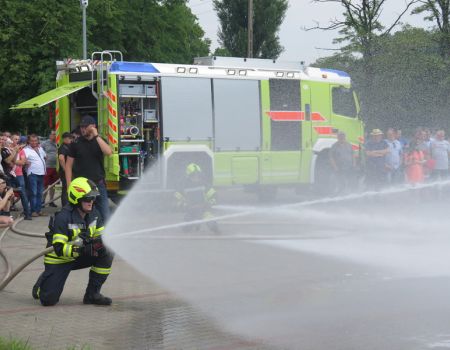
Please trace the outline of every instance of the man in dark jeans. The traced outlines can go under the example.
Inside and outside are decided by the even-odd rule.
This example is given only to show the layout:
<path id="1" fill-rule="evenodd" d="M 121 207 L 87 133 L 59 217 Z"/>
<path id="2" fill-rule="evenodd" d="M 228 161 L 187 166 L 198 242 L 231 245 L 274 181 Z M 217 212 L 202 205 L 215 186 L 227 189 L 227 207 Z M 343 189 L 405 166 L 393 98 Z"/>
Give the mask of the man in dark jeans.
<path id="1" fill-rule="evenodd" d="M 390 152 L 388 143 L 383 138 L 383 132 L 379 129 L 373 129 L 371 133 L 370 132 L 371 139 L 364 144 L 366 159 L 366 184 L 370 190 L 379 190 L 386 186 L 388 177 L 387 178 L 386 155 Z"/>
<path id="2" fill-rule="evenodd" d="M 351 191 L 354 187 L 355 171 L 355 163 L 354 152 L 351 144 L 346 139 L 346 134 L 340 130 L 337 134 L 337 141 L 331 148 L 329 153 L 331 166 L 333 168 L 336 181 L 336 194 L 344 194 Z"/>
<path id="3" fill-rule="evenodd" d="M 100 193 L 100 197 L 96 202 L 96 206 L 106 222 L 110 215 L 105 178 L 105 172 L 103 162 L 104 156 L 112 155 L 112 151 L 108 143 L 99 136 L 95 119 L 91 116 L 87 115 L 82 118 L 80 125 L 81 136 L 72 143 L 67 157 L 65 170 L 66 176 L 67 186 L 70 185 L 72 178 L 81 177 L 85 177 L 93 181 L 96 185 Z"/>

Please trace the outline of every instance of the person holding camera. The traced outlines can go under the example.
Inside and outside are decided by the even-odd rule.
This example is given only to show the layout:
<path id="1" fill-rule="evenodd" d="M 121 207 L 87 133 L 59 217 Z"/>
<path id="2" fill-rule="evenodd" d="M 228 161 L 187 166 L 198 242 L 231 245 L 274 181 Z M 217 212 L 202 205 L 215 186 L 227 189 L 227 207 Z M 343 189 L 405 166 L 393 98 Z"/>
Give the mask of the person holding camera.
<path id="1" fill-rule="evenodd" d="M 4 175 L 0 175 L 0 226 L 4 227 L 7 226 L 11 226 L 13 222 L 13 218 L 10 215 L 10 208 L 14 195 L 13 189 L 7 186 L 7 180 Z"/>
<path id="2" fill-rule="evenodd" d="M 97 129 L 95 119 L 91 116 L 87 115 L 82 118 L 80 125 L 80 130 L 82 135 L 71 144 L 69 153 L 66 162 L 65 170 L 67 186 L 69 186 L 73 177 L 86 177 L 95 183 L 100 193 L 100 197 L 97 201 L 96 206 L 105 221 L 109 219 L 110 213 L 106 185 L 105 179 L 104 156 L 108 156 L 112 154 L 112 150 L 108 143 L 100 137 Z"/>
<path id="3" fill-rule="evenodd" d="M 104 229 L 103 217 L 95 208 L 94 203 L 100 194 L 95 184 L 90 179 L 79 177 L 73 180 L 68 188 L 68 200 L 70 204 L 63 207 L 63 209 L 50 219 L 49 230 L 46 234 L 47 241 L 47 247 L 53 246 L 54 252 L 45 255 L 44 260 L 45 270 L 38 279 L 32 290 L 32 298 L 39 299 L 43 306 L 53 306 L 58 302 L 68 276 L 71 271 L 90 267 L 89 280 L 83 300 L 83 304 L 108 305 L 112 303 L 111 299 L 99 293 L 111 270 L 113 255 L 103 244 L 101 236 Z"/>

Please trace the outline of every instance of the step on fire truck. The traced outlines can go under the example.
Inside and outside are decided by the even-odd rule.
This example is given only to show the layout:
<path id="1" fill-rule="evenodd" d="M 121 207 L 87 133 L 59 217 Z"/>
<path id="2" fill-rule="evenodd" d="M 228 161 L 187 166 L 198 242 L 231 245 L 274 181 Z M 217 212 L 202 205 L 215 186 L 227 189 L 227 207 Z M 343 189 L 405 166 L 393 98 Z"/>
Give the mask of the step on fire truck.
<path id="1" fill-rule="evenodd" d="M 150 186 L 166 189 L 176 188 L 183 177 L 186 165 L 193 162 L 199 164 L 207 178 L 216 186 L 251 185 L 268 188 L 283 185 L 317 184 L 325 186 L 329 172 L 328 151 L 334 142 L 338 131 L 344 131 L 355 149 L 360 149 L 363 135 L 363 124 L 359 116 L 358 100 L 352 89 L 349 75 L 341 71 L 301 66 L 301 62 L 281 62 L 273 60 L 220 57 L 196 58 L 193 65 L 135 62 L 126 62 L 119 51 L 94 52 L 89 60 L 66 60 L 57 62 L 56 88 L 11 108 L 38 108 L 55 101 L 57 142 L 61 142 L 61 133 L 75 129 L 83 115 L 89 114 L 97 120 L 99 131 L 112 148 L 113 154 L 105 159 L 107 187 L 112 195 L 126 191 L 149 167 L 152 173 Z"/>

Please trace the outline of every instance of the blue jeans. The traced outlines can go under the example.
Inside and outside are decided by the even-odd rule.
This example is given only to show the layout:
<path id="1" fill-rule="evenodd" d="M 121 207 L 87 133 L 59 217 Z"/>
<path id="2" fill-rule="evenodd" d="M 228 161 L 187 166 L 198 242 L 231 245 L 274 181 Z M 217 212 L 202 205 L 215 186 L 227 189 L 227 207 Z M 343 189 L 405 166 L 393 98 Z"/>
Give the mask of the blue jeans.
<path id="1" fill-rule="evenodd" d="M 31 194 L 30 202 L 31 206 L 31 211 L 37 213 L 41 213 L 42 203 L 43 189 L 44 175 L 41 175 L 31 174 L 27 176 L 28 180 L 29 190 Z"/>
<path id="2" fill-rule="evenodd" d="M 25 216 L 31 216 L 31 211 L 26 189 L 24 176 L 17 176 L 11 178 L 11 186 L 20 189 L 19 194 L 20 194 L 21 202 L 24 212 Z"/>
<path id="3" fill-rule="evenodd" d="M 106 186 L 102 180 L 101 182 L 100 182 L 96 184 L 98 189 L 100 193 L 100 198 L 99 196 L 95 203 L 95 207 L 99 210 L 102 216 L 105 223 L 107 222 L 110 216 L 109 202 L 108 199 Z"/>

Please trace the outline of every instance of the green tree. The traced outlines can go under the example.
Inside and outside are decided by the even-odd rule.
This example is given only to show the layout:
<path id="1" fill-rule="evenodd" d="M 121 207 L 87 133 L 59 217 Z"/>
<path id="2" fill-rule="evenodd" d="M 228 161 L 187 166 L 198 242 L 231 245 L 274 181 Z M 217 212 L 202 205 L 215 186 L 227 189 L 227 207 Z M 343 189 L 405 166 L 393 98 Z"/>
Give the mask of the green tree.
<path id="1" fill-rule="evenodd" d="M 109 19 L 109 26 L 116 35 L 108 35 L 103 25 L 94 28 L 91 35 L 93 48 L 97 50 L 111 48 L 122 51 L 126 59 L 132 61 L 175 62 L 180 63 L 192 63 L 194 57 L 208 55 L 209 51 L 210 41 L 203 38 L 204 32 L 199 25 L 196 18 L 191 12 L 185 0 L 167 0 L 163 1 L 149 0 L 108 0 L 115 3 Z M 99 23 L 104 23 L 104 18 L 93 17 Z M 100 10 L 99 15 L 105 16 L 105 12 Z M 98 0 L 98 6 L 106 6 Z M 127 18 L 126 22 L 120 19 Z M 101 43 L 100 38 L 105 39 Z M 117 20 L 120 24 L 116 25 Z"/>
<path id="2" fill-rule="evenodd" d="M 82 54 L 82 36 L 81 9 L 78 1 L 68 0 L 3 0 L 0 9 L 0 73 L 2 77 L 0 84 L 0 130 L 24 130 L 24 124 L 30 132 L 42 132 L 47 129 L 48 108 L 28 111 L 10 111 L 9 107 L 46 91 L 54 87 L 56 74 L 55 61 L 70 57 L 79 59 Z M 203 38 L 204 33 L 184 0 L 91 0 L 87 11 L 88 45 L 88 52 L 110 49 L 123 51 L 125 60 L 191 63 L 194 56 L 206 56 L 209 52 L 210 41 Z"/>
<path id="3" fill-rule="evenodd" d="M 231 53 L 225 48 L 219 47 L 218 48 L 217 47 L 213 53 L 213 56 L 230 57 L 232 57 Z"/>
<path id="4" fill-rule="evenodd" d="M 398 127 L 408 130 L 421 126 L 450 128 L 450 102 L 448 98 L 450 91 L 450 80 L 448 76 L 446 63 L 440 54 L 439 44 L 436 38 L 438 34 L 422 29 L 406 26 L 400 31 L 382 38 L 379 42 L 379 48 L 373 60 L 374 73 L 371 78 L 371 95 L 368 94 L 364 67 L 365 61 L 360 57 L 341 53 L 330 57 L 319 59 L 314 65 L 319 66 L 345 70 L 351 75 L 354 87 L 360 95 L 362 99 L 364 110 L 372 110 L 372 114 L 362 114 L 369 129 L 376 128 Z"/>
<path id="5" fill-rule="evenodd" d="M 420 6 L 414 9 L 413 14 L 425 14 L 425 20 L 435 22 L 439 34 L 438 37 L 442 57 L 447 58 L 450 56 L 450 0 L 419 0 Z"/>
<path id="6" fill-rule="evenodd" d="M 380 17 L 388 0 L 314 0 L 314 2 L 321 3 L 340 3 L 343 9 L 343 14 L 342 19 L 334 19 L 326 26 L 320 26 L 318 23 L 315 27 L 307 29 L 338 30 L 340 35 L 334 42 L 346 44 L 341 49 L 343 54 L 361 56 L 360 65 L 362 79 L 359 81 L 361 90 L 361 97 L 363 104 L 362 111 L 369 120 L 376 120 L 378 116 L 378 109 L 368 101 L 376 94 L 373 77 L 376 75 L 375 60 L 381 49 L 380 45 L 384 38 L 388 37 L 396 26 L 399 24 L 402 17 L 417 0 L 407 0 L 403 10 L 394 20 L 390 25 L 386 26 L 380 22 Z"/>
<path id="7" fill-rule="evenodd" d="M 0 9 L 0 73 L 2 77 L 0 89 L 0 126 L 4 129 L 22 129 L 25 124 L 30 130 L 35 131 L 45 129 L 47 110 L 20 112 L 12 112 L 8 109 L 11 105 L 54 87 L 55 67 L 55 58 L 72 57 L 80 51 L 80 43 L 73 34 L 74 30 L 81 33 L 81 23 L 78 19 L 79 15 L 79 5 L 55 0 L 20 1 L 14 0 L 3 0 Z"/>
<path id="8" fill-rule="evenodd" d="M 288 0 L 254 0 L 253 39 L 253 53 L 254 57 L 263 58 L 276 58 L 282 53 L 283 48 L 280 44 L 278 34 L 279 28 L 284 19 L 288 4 Z M 232 56 L 243 57 L 247 56 L 248 26 L 248 0 L 213 0 L 214 6 L 221 24 L 221 28 L 218 34 L 219 42 L 223 48 L 227 50 Z"/>
<path id="9" fill-rule="evenodd" d="M 405 6 L 402 12 L 398 14 L 394 21 L 387 27 L 380 22 L 380 17 L 388 0 L 312 0 L 317 3 L 337 3 L 341 4 L 344 12 L 342 19 L 334 19 L 326 26 L 320 26 L 318 23 L 315 27 L 306 29 L 309 30 L 317 29 L 326 30 L 339 30 L 340 37 L 334 39 L 335 43 L 347 43 L 341 50 L 353 53 L 360 53 L 366 61 L 376 54 L 377 38 L 389 35 L 395 27 L 399 24 L 401 19 L 411 6 L 419 0 L 409 0 L 405 1 Z"/>

